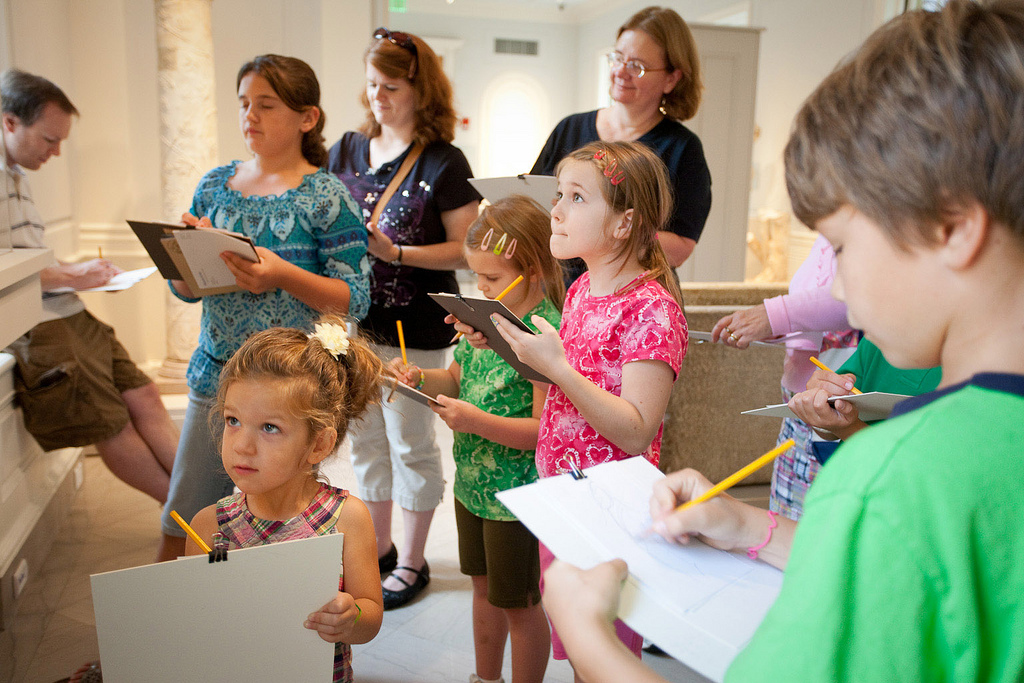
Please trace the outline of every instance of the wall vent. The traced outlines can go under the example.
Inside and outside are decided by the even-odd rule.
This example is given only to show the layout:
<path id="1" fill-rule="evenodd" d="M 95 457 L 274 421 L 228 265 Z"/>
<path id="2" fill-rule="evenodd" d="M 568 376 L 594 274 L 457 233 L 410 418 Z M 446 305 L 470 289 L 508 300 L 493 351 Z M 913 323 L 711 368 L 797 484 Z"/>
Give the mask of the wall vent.
<path id="1" fill-rule="evenodd" d="M 506 54 L 538 56 L 538 41 L 495 38 L 495 54 Z"/>

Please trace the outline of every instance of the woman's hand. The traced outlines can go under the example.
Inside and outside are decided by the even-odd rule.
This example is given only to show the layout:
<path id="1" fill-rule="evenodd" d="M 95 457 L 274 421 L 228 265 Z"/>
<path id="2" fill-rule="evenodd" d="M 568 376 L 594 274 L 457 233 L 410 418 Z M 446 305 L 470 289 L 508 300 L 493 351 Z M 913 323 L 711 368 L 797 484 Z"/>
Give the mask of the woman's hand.
<path id="1" fill-rule="evenodd" d="M 463 335 L 471 346 L 478 349 L 488 349 L 490 348 L 483 333 L 468 325 L 459 321 L 453 314 L 449 314 L 444 318 L 444 322 L 454 326 L 455 330 Z"/>
<path id="2" fill-rule="evenodd" d="M 566 360 L 563 345 L 557 329 L 541 316 L 532 316 L 531 321 L 538 331 L 536 335 L 522 330 L 498 315 L 492 315 L 491 319 L 498 331 L 509 345 L 519 360 L 558 383 L 557 375 L 562 370 L 571 368 Z"/>
<path id="3" fill-rule="evenodd" d="M 465 433 L 478 433 L 480 417 L 487 415 L 483 410 L 463 400 L 439 394 L 435 399 L 437 403 L 430 406 L 433 411 L 443 420 L 451 430 Z"/>
<path id="4" fill-rule="evenodd" d="M 339 591 L 334 599 L 315 612 L 309 615 L 304 623 L 305 628 L 316 631 L 323 640 L 330 643 L 347 642 L 351 640 L 356 623 L 361 613 L 352 595 Z"/>
<path id="5" fill-rule="evenodd" d="M 747 348 L 751 343 L 769 338 L 773 336 L 770 322 L 764 304 L 761 304 L 730 314 L 720 319 L 712 329 L 712 341 L 719 342 L 741 349 Z"/>
<path id="6" fill-rule="evenodd" d="M 236 279 L 238 286 L 255 294 L 260 294 L 280 288 L 283 279 L 287 269 L 296 267 L 283 259 L 272 251 L 263 247 L 254 247 L 261 261 L 255 263 L 231 252 L 222 252 L 220 256 Z"/>
<path id="7" fill-rule="evenodd" d="M 368 241 L 367 248 L 368 253 L 383 261 L 392 262 L 398 258 L 400 250 L 389 237 L 377 228 L 368 226 L 368 230 L 367 237 Z"/>

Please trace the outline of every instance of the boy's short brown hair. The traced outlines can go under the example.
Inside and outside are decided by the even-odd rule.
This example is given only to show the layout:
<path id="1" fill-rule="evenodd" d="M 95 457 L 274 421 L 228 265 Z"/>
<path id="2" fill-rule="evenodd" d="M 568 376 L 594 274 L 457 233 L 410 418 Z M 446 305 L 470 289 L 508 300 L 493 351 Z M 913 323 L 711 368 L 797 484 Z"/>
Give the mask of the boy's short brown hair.
<path id="1" fill-rule="evenodd" d="M 796 216 L 810 226 L 848 204 L 884 228 L 896 245 L 927 242 L 930 229 L 959 204 L 978 201 L 994 221 L 1005 226 L 1024 244 L 1024 1 L 1002 0 L 985 4 L 966 0 L 951 0 L 940 12 L 916 11 L 903 14 L 876 32 L 817 88 L 798 113 L 785 154 L 787 184 Z"/>

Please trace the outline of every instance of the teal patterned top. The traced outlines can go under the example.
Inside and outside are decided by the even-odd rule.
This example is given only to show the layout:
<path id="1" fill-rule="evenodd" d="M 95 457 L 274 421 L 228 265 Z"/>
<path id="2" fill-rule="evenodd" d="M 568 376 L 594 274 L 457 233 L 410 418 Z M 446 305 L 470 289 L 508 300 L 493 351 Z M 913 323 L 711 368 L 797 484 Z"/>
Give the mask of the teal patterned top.
<path id="1" fill-rule="evenodd" d="M 497 492 L 536 481 L 538 477 L 533 450 L 519 450 L 491 442 L 478 435 L 455 432 L 453 453 L 456 465 L 454 492 L 457 499 L 473 514 L 484 519 L 513 522 L 517 518 L 494 496 Z M 473 349 L 464 338 L 455 349 L 454 360 L 460 365 L 460 389 L 459 398 L 491 414 L 504 417 L 527 418 L 533 415 L 533 385 L 490 349 Z M 533 315 L 541 316 L 557 328 L 560 324 L 561 315 L 553 303 L 546 298 L 524 317 L 523 321 L 536 332 L 536 327 L 529 321 Z"/>
<path id="2" fill-rule="evenodd" d="M 208 172 L 198 184 L 190 211 L 196 217 L 209 217 L 214 227 L 248 235 L 255 245 L 267 248 L 286 260 L 310 272 L 345 281 L 350 289 L 349 316 L 358 320 L 366 315 L 370 305 L 366 230 L 359 208 L 344 185 L 336 177 L 322 169 L 305 176 L 300 185 L 279 195 L 246 197 L 227 184 L 240 162 L 236 161 Z M 203 297 L 199 344 L 190 361 L 187 373 L 188 386 L 194 391 L 209 396 L 216 395 L 221 367 L 252 333 L 272 327 L 292 327 L 311 330 L 320 313 L 283 290 L 278 289 L 261 294 L 242 291 Z M 185 301 L 200 301 L 180 296 Z"/>

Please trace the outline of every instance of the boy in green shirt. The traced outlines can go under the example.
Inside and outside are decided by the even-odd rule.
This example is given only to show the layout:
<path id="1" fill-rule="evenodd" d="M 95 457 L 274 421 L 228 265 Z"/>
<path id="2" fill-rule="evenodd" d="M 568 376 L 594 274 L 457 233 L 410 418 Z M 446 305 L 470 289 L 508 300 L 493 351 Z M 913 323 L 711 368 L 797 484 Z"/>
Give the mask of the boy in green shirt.
<path id="1" fill-rule="evenodd" d="M 847 302 L 850 320 L 899 368 L 943 367 L 940 390 L 905 401 L 888 421 L 852 436 L 812 486 L 800 525 L 780 518 L 774 530 L 769 514 L 723 495 L 676 513 L 674 507 L 705 492 L 712 484 L 692 469 L 673 474 L 656 487 L 652 503 L 656 531 L 683 544 L 693 536 L 726 550 L 758 549 L 760 559 L 787 570 L 781 594 L 746 649 L 732 662 L 727 681 L 1019 681 L 1024 679 L 1024 499 L 1019 492 L 1024 470 L 1024 240 L 1024 2 L 951 0 L 942 10 L 908 12 L 876 32 L 813 93 L 799 112 L 786 153 L 787 179 L 795 215 L 830 239 L 839 260 L 834 294 Z M 626 565 L 616 560 L 586 572 L 558 563 L 546 575 L 551 597 L 570 595 L 571 600 L 546 605 L 577 670 L 589 682 L 660 680 L 617 647 L 610 625 Z"/>

